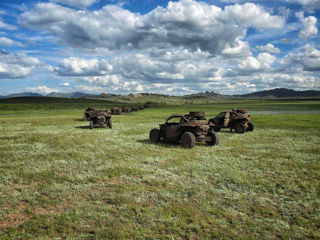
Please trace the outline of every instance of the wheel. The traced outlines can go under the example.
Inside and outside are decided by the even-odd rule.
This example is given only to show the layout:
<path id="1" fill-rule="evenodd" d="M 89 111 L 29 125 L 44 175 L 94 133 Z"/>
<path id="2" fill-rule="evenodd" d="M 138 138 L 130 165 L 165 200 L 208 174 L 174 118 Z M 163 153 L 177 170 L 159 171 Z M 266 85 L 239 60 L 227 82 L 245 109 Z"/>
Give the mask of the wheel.
<path id="1" fill-rule="evenodd" d="M 251 131 L 251 133 L 254 129 L 254 125 L 253 124 L 249 122 L 248 125 L 248 126 L 246 130 L 247 131 Z"/>
<path id="2" fill-rule="evenodd" d="M 90 121 L 90 129 L 93 129 L 94 127 L 93 121 Z"/>
<path id="3" fill-rule="evenodd" d="M 206 144 L 210 146 L 218 145 L 219 141 L 219 140 L 218 136 L 215 132 L 212 131 L 208 132 L 208 136 L 212 137 L 211 138 L 211 141 L 206 141 Z"/>
<path id="4" fill-rule="evenodd" d="M 112 122 L 111 118 L 107 120 L 107 125 L 111 130 L 112 126 Z"/>
<path id="5" fill-rule="evenodd" d="M 244 124 L 240 122 L 236 122 L 234 125 L 234 128 L 236 133 L 240 133 L 241 134 L 245 132 L 245 128 Z"/>
<path id="6" fill-rule="evenodd" d="M 193 133 L 189 132 L 185 132 L 184 134 L 183 132 L 181 139 L 181 143 L 182 147 L 187 148 L 193 148 L 195 145 L 195 137 Z"/>
<path id="7" fill-rule="evenodd" d="M 155 128 L 156 129 L 152 129 L 149 134 L 149 138 L 152 143 L 159 143 L 160 141 L 160 130 Z"/>
<path id="8" fill-rule="evenodd" d="M 215 127 L 213 128 L 215 132 L 218 132 L 222 129 L 219 127 L 213 126 Z"/>

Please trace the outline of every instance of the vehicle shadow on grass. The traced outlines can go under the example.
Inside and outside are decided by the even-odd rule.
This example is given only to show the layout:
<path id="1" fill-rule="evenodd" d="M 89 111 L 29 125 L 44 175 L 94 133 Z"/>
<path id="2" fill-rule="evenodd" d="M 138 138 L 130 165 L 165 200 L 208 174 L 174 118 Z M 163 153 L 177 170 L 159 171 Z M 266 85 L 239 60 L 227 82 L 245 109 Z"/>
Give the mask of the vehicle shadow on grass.
<path id="1" fill-rule="evenodd" d="M 175 148 L 180 147 L 182 148 L 181 144 L 178 142 L 168 142 L 170 143 L 161 142 L 157 144 L 150 142 L 150 140 L 149 139 L 145 139 L 143 140 L 137 140 L 137 142 L 150 145 L 157 145 L 162 147 L 171 148 Z M 197 142 L 195 146 L 200 146 L 211 147 L 213 146 L 208 145 L 203 142 Z"/>
<path id="2" fill-rule="evenodd" d="M 222 134 L 228 133 L 226 134 L 235 134 L 235 131 L 231 131 L 228 129 L 224 130 L 220 130 L 219 132 L 214 132 L 219 135 L 219 134 L 223 133 Z"/>
<path id="3" fill-rule="evenodd" d="M 90 126 L 77 126 L 74 128 L 81 129 L 90 129 Z"/>
<path id="4" fill-rule="evenodd" d="M 179 147 L 181 146 L 180 143 L 174 142 L 167 143 L 163 142 L 161 142 L 156 144 L 149 141 L 151 140 L 147 139 L 142 139 L 144 140 L 137 140 L 137 142 L 144 144 L 153 145 L 157 145 L 162 147 L 173 148 Z"/>
<path id="5" fill-rule="evenodd" d="M 75 119 L 72 121 L 77 121 L 84 122 L 84 120 L 82 119 Z"/>
<path id="6" fill-rule="evenodd" d="M 233 130 L 234 131 L 226 130 L 221 130 L 218 132 L 214 132 L 219 135 L 224 134 L 241 134 L 239 135 L 244 134 L 245 134 L 251 131 L 246 131 L 242 133 L 237 133 Z"/>

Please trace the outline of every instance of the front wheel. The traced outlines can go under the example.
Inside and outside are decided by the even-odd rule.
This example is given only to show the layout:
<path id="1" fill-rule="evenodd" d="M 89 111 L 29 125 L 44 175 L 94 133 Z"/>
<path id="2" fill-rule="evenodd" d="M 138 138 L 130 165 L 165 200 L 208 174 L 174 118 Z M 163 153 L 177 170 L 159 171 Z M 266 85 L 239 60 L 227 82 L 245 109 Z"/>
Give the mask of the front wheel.
<path id="1" fill-rule="evenodd" d="M 209 133 L 208 131 L 208 135 L 211 139 L 210 141 L 206 141 L 206 144 L 210 146 L 218 145 L 219 141 L 218 135 L 214 132 L 210 131 Z"/>
<path id="2" fill-rule="evenodd" d="M 240 122 L 236 122 L 234 126 L 235 131 L 236 133 L 240 133 L 241 134 L 245 132 L 245 125 L 244 124 Z"/>
<path id="3" fill-rule="evenodd" d="M 149 134 L 149 138 L 152 143 L 159 143 L 160 141 L 160 130 L 155 128 L 156 129 L 152 129 Z"/>
<path id="4" fill-rule="evenodd" d="M 189 132 L 185 132 L 185 134 L 184 132 L 181 138 L 181 146 L 185 148 L 193 148 L 195 145 L 195 137 L 193 133 Z"/>
<path id="5" fill-rule="evenodd" d="M 249 122 L 248 125 L 248 126 L 246 130 L 247 131 L 251 131 L 251 133 L 254 129 L 254 125 L 253 124 Z"/>

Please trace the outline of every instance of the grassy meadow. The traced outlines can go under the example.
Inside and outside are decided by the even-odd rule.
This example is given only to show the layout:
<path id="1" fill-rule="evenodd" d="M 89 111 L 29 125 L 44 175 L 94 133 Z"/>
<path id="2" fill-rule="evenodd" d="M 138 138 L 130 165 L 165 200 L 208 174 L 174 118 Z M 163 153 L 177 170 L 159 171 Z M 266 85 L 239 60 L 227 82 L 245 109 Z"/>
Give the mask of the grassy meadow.
<path id="1" fill-rule="evenodd" d="M 8 100 L 0 100 L 0 239 L 216 239 L 320 239 L 320 101 L 235 100 L 206 103 L 156 105 L 152 108 L 129 114 L 112 116 L 113 129 L 103 128 L 89 130 L 89 123 L 81 120 L 86 107 L 109 108 L 122 103 L 103 100 L 63 100 L 53 99 L 40 103 L 31 99 L 13 103 Z M 243 134 L 229 133 L 226 129 L 219 132 L 220 142 L 218 146 L 211 147 L 197 143 L 194 149 L 182 149 L 180 145 L 152 144 L 148 141 L 149 131 L 159 125 L 172 113 L 181 113 L 193 110 L 205 111 L 208 118 L 222 111 L 232 108 L 245 108 L 251 112 L 256 131 Z"/>

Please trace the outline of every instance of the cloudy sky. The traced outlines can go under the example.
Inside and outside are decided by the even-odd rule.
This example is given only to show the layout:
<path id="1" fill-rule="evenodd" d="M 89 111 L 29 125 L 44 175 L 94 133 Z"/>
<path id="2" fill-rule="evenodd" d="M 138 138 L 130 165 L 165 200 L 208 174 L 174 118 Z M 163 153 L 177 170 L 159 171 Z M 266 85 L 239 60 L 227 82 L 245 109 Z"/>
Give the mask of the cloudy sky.
<path id="1" fill-rule="evenodd" d="M 320 0 L 201 0 L 181 0 L 177 1 L 155 0 L 24 0 L 0 0 L 0 95 L 26 91 L 42 93 L 58 92 L 117 93 L 122 94 L 148 92 L 181 95 L 204 91 L 213 91 L 225 94 L 237 94 L 282 87 L 298 90 L 311 89 L 320 90 Z"/>

